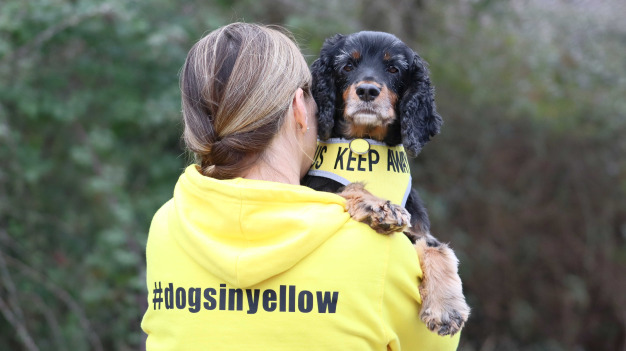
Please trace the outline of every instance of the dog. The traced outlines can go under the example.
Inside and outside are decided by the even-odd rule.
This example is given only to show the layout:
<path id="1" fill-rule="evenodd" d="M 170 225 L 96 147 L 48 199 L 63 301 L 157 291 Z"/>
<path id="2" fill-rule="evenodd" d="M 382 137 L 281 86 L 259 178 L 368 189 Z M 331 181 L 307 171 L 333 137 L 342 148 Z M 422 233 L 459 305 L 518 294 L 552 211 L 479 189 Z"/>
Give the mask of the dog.
<path id="1" fill-rule="evenodd" d="M 316 190 L 338 193 L 346 199 L 348 212 L 356 220 L 367 223 L 379 233 L 386 234 L 402 231 L 409 237 L 419 256 L 424 276 L 420 286 L 422 301 L 420 317 L 429 329 L 441 335 L 453 335 L 462 329 L 471 312 L 462 292 L 462 284 L 457 272 L 458 260 L 453 251 L 430 234 L 430 225 L 426 209 L 416 190 L 412 189 L 407 157 L 416 157 L 430 138 L 439 133 L 443 120 L 437 112 L 426 62 L 398 38 L 388 33 L 364 31 L 348 35 L 337 34 L 324 42 L 319 58 L 312 64 L 312 95 L 318 106 L 318 148 L 311 169 L 301 183 Z M 396 189 L 385 190 L 386 184 Z M 380 178 L 373 182 L 372 176 Z M 396 199 L 391 204 L 390 197 Z"/>

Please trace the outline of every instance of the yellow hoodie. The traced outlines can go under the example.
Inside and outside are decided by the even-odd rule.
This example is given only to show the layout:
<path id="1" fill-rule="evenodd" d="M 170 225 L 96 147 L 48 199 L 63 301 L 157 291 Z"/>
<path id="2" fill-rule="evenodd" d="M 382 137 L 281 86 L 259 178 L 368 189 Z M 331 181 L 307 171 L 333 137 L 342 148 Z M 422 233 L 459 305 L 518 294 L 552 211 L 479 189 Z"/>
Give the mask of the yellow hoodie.
<path id="1" fill-rule="evenodd" d="M 151 225 L 147 247 L 147 278 L 149 307 L 142 321 L 142 328 L 148 334 L 147 347 L 149 351 L 172 350 L 456 350 L 458 337 L 440 337 L 428 330 L 418 317 L 420 298 L 417 285 L 421 272 L 416 253 L 408 239 L 402 234 L 387 236 L 377 234 L 366 225 L 352 220 L 344 209 L 345 201 L 335 194 L 315 191 L 302 186 L 244 179 L 218 180 L 202 176 L 192 164 L 181 176 L 175 188 L 174 197 L 157 212 Z"/>

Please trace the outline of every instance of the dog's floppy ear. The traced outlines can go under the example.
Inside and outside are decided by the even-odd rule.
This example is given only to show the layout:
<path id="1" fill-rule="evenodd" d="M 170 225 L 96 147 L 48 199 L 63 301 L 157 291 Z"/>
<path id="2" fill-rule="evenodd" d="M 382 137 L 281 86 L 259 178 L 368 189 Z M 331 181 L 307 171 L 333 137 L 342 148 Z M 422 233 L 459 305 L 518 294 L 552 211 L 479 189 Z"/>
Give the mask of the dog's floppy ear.
<path id="1" fill-rule="evenodd" d="M 325 41 L 320 54 L 320 58 L 313 62 L 311 67 L 312 81 L 312 94 L 318 108 L 318 135 L 321 140 L 325 140 L 330 137 L 334 124 L 334 120 L 336 96 L 336 90 L 333 71 L 334 57 L 334 53 L 345 37 L 344 35 L 338 34 Z"/>
<path id="2" fill-rule="evenodd" d="M 434 98 L 434 89 L 431 85 L 429 77 L 429 73 L 425 63 L 420 56 L 414 53 L 412 62 L 410 66 L 409 79 L 408 85 L 400 103 L 400 113 L 402 141 L 408 155 L 414 157 L 418 155 L 424 145 L 429 141 L 431 137 L 439 133 L 443 122 L 441 116 L 437 113 Z"/>

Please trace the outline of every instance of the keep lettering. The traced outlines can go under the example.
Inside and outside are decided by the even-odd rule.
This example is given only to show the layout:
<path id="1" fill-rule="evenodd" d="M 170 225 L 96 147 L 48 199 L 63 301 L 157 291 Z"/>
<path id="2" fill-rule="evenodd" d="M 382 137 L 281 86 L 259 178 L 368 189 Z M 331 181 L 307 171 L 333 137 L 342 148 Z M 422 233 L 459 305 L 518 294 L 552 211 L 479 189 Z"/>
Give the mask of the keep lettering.
<path id="1" fill-rule="evenodd" d="M 313 169 L 319 169 L 325 161 L 324 156 L 326 156 L 326 160 L 330 156 L 334 166 L 333 169 L 338 170 L 366 172 L 367 171 L 372 172 L 375 166 L 381 162 L 387 166 L 387 171 L 398 173 L 410 173 L 410 170 L 406 154 L 402 151 L 395 151 L 390 148 L 387 149 L 386 160 L 382 160 L 379 152 L 371 148 L 367 154 L 359 155 L 352 153 L 348 147 L 339 147 L 334 159 L 332 159 L 333 155 L 327 155 L 328 149 L 326 145 L 318 145 L 315 155 L 314 161 L 311 167 Z"/>

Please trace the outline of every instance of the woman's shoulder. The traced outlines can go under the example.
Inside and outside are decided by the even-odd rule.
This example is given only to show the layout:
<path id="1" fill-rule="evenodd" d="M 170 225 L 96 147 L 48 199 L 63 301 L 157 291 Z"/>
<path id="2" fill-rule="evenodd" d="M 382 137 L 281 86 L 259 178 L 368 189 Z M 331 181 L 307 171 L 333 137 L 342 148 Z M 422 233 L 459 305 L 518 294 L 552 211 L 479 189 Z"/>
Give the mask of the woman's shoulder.
<path id="1" fill-rule="evenodd" d="M 157 210 L 151 222 L 149 231 L 148 240 L 148 244 L 152 241 L 154 241 L 160 238 L 162 239 L 168 232 L 168 220 L 170 208 L 173 204 L 173 200 L 171 198 Z"/>
<path id="2" fill-rule="evenodd" d="M 151 224 L 151 228 L 156 225 L 161 225 L 168 222 L 167 221 L 168 213 L 169 209 L 173 204 L 173 199 L 171 199 L 166 202 L 158 209 L 153 217 Z"/>
<path id="3" fill-rule="evenodd" d="M 416 277 L 421 277 L 422 274 L 416 250 L 406 235 L 401 232 L 399 232 L 388 235 L 378 233 L 369 227 L 369 225 L 353 220 L 349 220 L 338 231 L 337 235 L 346 237 L 356 243 L 375 247 L 378 251 L 385 252 L 388 257 L 388 263 L 402 270 L 407 270 Z"/>

